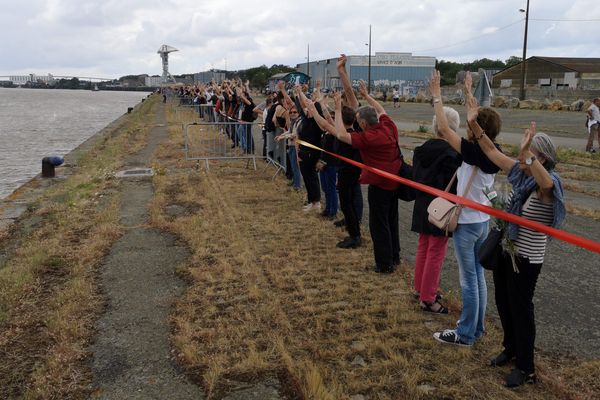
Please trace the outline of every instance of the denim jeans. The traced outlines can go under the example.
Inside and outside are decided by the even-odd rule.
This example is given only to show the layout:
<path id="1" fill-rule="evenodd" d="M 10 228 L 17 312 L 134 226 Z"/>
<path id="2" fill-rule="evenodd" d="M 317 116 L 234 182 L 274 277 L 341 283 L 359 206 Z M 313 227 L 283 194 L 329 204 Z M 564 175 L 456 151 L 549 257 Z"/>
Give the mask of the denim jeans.
<path id="1" fill-rule="evenodd" d="M 300 168 L 298 163 L 297 154 L 295 146 L 288 146 L 287 151 L 288 159 L 290 163 L 290 167 L 292 171 L 292 180 L 294 189 L 301 189 L 301 177 Z"/>
<path id="2" fill-rule="evenodd" d="M 336 166 L 331 166 L 327 165 L 324 170 L 319 173 L 320 179 L 321 187 L 325 195 L 326 205 L 324 210 L 324 214 L 328 216 L 334 216 L 337 214 L 339 205 L 338 204 L 338 196 L 336 188 L 337 168 Z"/>
<path id="3" fill-rule="evenodd" d="M 487 300 L 487 288 L 483 268 L 479 262 L 479 250 L 487 235 L 489 221 L 479 223 L 465 224 L 459 224 L 453 235 L 455 253 L 458 263 L 463 307 L 458 324 L 457 335 L 465 343 L 472 344 L 484 334 L 484 322 Z"/>

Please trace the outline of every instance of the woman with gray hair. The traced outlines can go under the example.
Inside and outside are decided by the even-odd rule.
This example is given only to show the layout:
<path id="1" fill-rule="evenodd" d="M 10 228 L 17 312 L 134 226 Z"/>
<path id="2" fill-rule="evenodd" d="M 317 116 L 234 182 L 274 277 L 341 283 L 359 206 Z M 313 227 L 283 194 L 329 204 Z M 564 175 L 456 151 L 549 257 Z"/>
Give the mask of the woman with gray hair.
<path id="1" fill-rule="evenodd" d="M 514 360 L 516 366 L 506 377 L 506 386 L 513 387 L 536 382 L 534 363 L 535 324 L 533 298 L 537 280 L 543 265 L 548 235 L 510 222 L 506 234 L 514 249 L 512 257 L 505 254 L 494 272 L 495 299 L 504 332 L 503 351 L 490 361 L 492 366 L 503 366 Z M 477 104 L 473 97 L 467 99 L 469 125 L 482 149 L 490 160 L 507 173 L 508 182 L 513 185 L 506 211 L 555 228 L 560 226 L 566 216 L 561 180 L 554 170 L 557 161 L 556 150 L 550 138 L 545 134 L 536 132 L 535 121 L 525 130 L 517 160 L 512 159 L 498 150 L 472 118 L 477 113 Z"/>
<path id="2" fill-rule="evenodd" d="M 435 196 L 417 190 L 413 210 L 411 231 L 419 233 L 415 262 L 414 283 L 415 297 L 419 297 L 421 307 L 423 311 L 444 314 L 448 314 L 448 309 L 440 303 L 438 292 L 441 271 L 447 248 L 448 240 L 451 235 L 436 227 L 429 222 L 427 208 Z M 462 162 L 462 158 L 443 138 L 438 129 L 436 117 L 434 115 L 432 125 L 435 136 L 419 146 L 415 148 L 413 160 L 413 180 L 420 183 L 443 190 L 447 187 Z M 442 107 L 450 128 L 454 131 L 458 130 L 460 119 L 458 112 L 450 107 Z M 451 193 L 456 194 L 456 183 L 450 189 Z"/>

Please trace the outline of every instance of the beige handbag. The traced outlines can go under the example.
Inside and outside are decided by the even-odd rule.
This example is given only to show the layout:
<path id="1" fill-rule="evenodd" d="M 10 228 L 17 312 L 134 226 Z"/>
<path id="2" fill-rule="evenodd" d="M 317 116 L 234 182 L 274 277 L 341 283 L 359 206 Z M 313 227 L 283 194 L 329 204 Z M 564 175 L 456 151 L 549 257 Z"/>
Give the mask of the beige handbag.
<path id="1" fill-rule="evenodd" d="M 462 205 L 455 204 L 441 197 L 436 197 L 430 204 L 427 209 L 429 215 L 428 220 L 431 224 L 444 231 L 447 236 L 449 232 L 454 232 L 458 224 L 458 220 L 462 209 Z M 474 167 L 468 183 L 463 194 L 463 198 L 467 192 L 468 193 L 478 169 L 477 167 Z M 455 173 L 445 189 L 445 193 L 449 191 L 457 176 L 457 171 Z"/>

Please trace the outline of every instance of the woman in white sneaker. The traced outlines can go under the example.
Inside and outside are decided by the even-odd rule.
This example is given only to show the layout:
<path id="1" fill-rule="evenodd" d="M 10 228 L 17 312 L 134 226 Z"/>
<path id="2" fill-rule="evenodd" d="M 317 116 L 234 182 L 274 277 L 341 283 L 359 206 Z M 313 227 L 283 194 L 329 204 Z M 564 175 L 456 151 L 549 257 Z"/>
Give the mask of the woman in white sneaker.
<path id="1" fill-rule="evenodd" d="M 535 323 L 533 297 L 537 280 L 544 261 L 547 239 L 547 235 L 515 224 L 510 223 L 506 233 L 508 240 L 513 241 L 515 265 L 506 253 L 499 265 L 494 271 L 495 300 L 504 332 L 503 351 L 490 361 L 492 366 L 502 366 L 514 360 L 516 366 L 506 377 L 506 386 L 513 387 L 536 382 L 534 363 Z M 557 160 L 555 148 L 550 138 L 542 133 L 536 133 L 536 124 L 532 122 L 530 128 L 526 129 L 521 143 L 519 155 L 515 161 L 498 150 L 474 123 L 474 133 L 486 155 L 500 168 L 507 173 L 507 180 L 512 185 L 512 189 L 506 211 L 558 229 L 564 219 L 566 214 L 560 177 L 555 173 L 554 168 Z M 476 110 L 476 101 L 470 97 L 468 110 Z"/>
<path id="2" fill-rule="evenodd" d="M 468 208 L 462 208 L 456 229 L 453 234 L 455 254 L 458 263 L 462 300 L 462 310 L 456 329 L 449 329 L 434 333 L 434 338 L 442 343 L 469 347 L 484 334 L 484 323 L 487 301 L 487 288 L 483 268 L 479 262 L 479 249 L 487 236 L 490 215 Z M 429 85 L 440 134 L 458 152 L 462 155 L 463 161 L 457 172 L 457 194 L 479 203 L 490 204 L 483 190 L 492 186 L 499 168 L 488 159 L 481 149 L 471 129 L 467 126 L 467 139 L 461 137 L 453 130 L 449 128 L 443 109 L 441 98 L 440 79 L 439 71 L 434 71 Z M 485 133 L 492 142 L 500 132 L 501 120 L 497 112 L 490 108 L 480 108 L 475 118 L 484 129 Z M 471 93 L 471 78 L 469 74 L 465 80 L 465 92 Z"/>

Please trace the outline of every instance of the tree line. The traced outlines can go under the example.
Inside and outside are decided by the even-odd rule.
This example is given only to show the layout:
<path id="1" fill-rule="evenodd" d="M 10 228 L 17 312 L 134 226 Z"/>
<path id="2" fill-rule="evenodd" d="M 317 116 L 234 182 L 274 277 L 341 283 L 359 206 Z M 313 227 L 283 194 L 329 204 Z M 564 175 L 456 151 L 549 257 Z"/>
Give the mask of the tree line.
<path id="1" fill-rule="evenodd" d="M 499 60 L 493 60 L 486 58 L 476 60 L 466 63 L 459 63 L 448 61 L 440 60 L 436 62 L 436 67 L 440 72 L 442 85 L 454 85 L 457 73 L 461 71 L 466 71 L 477 72 L 478 68 L 489 69 L 503 69 L 517 64 L 521 62 L 522 58 L 514 56 L 512 56 L 505 61 Z"/>

